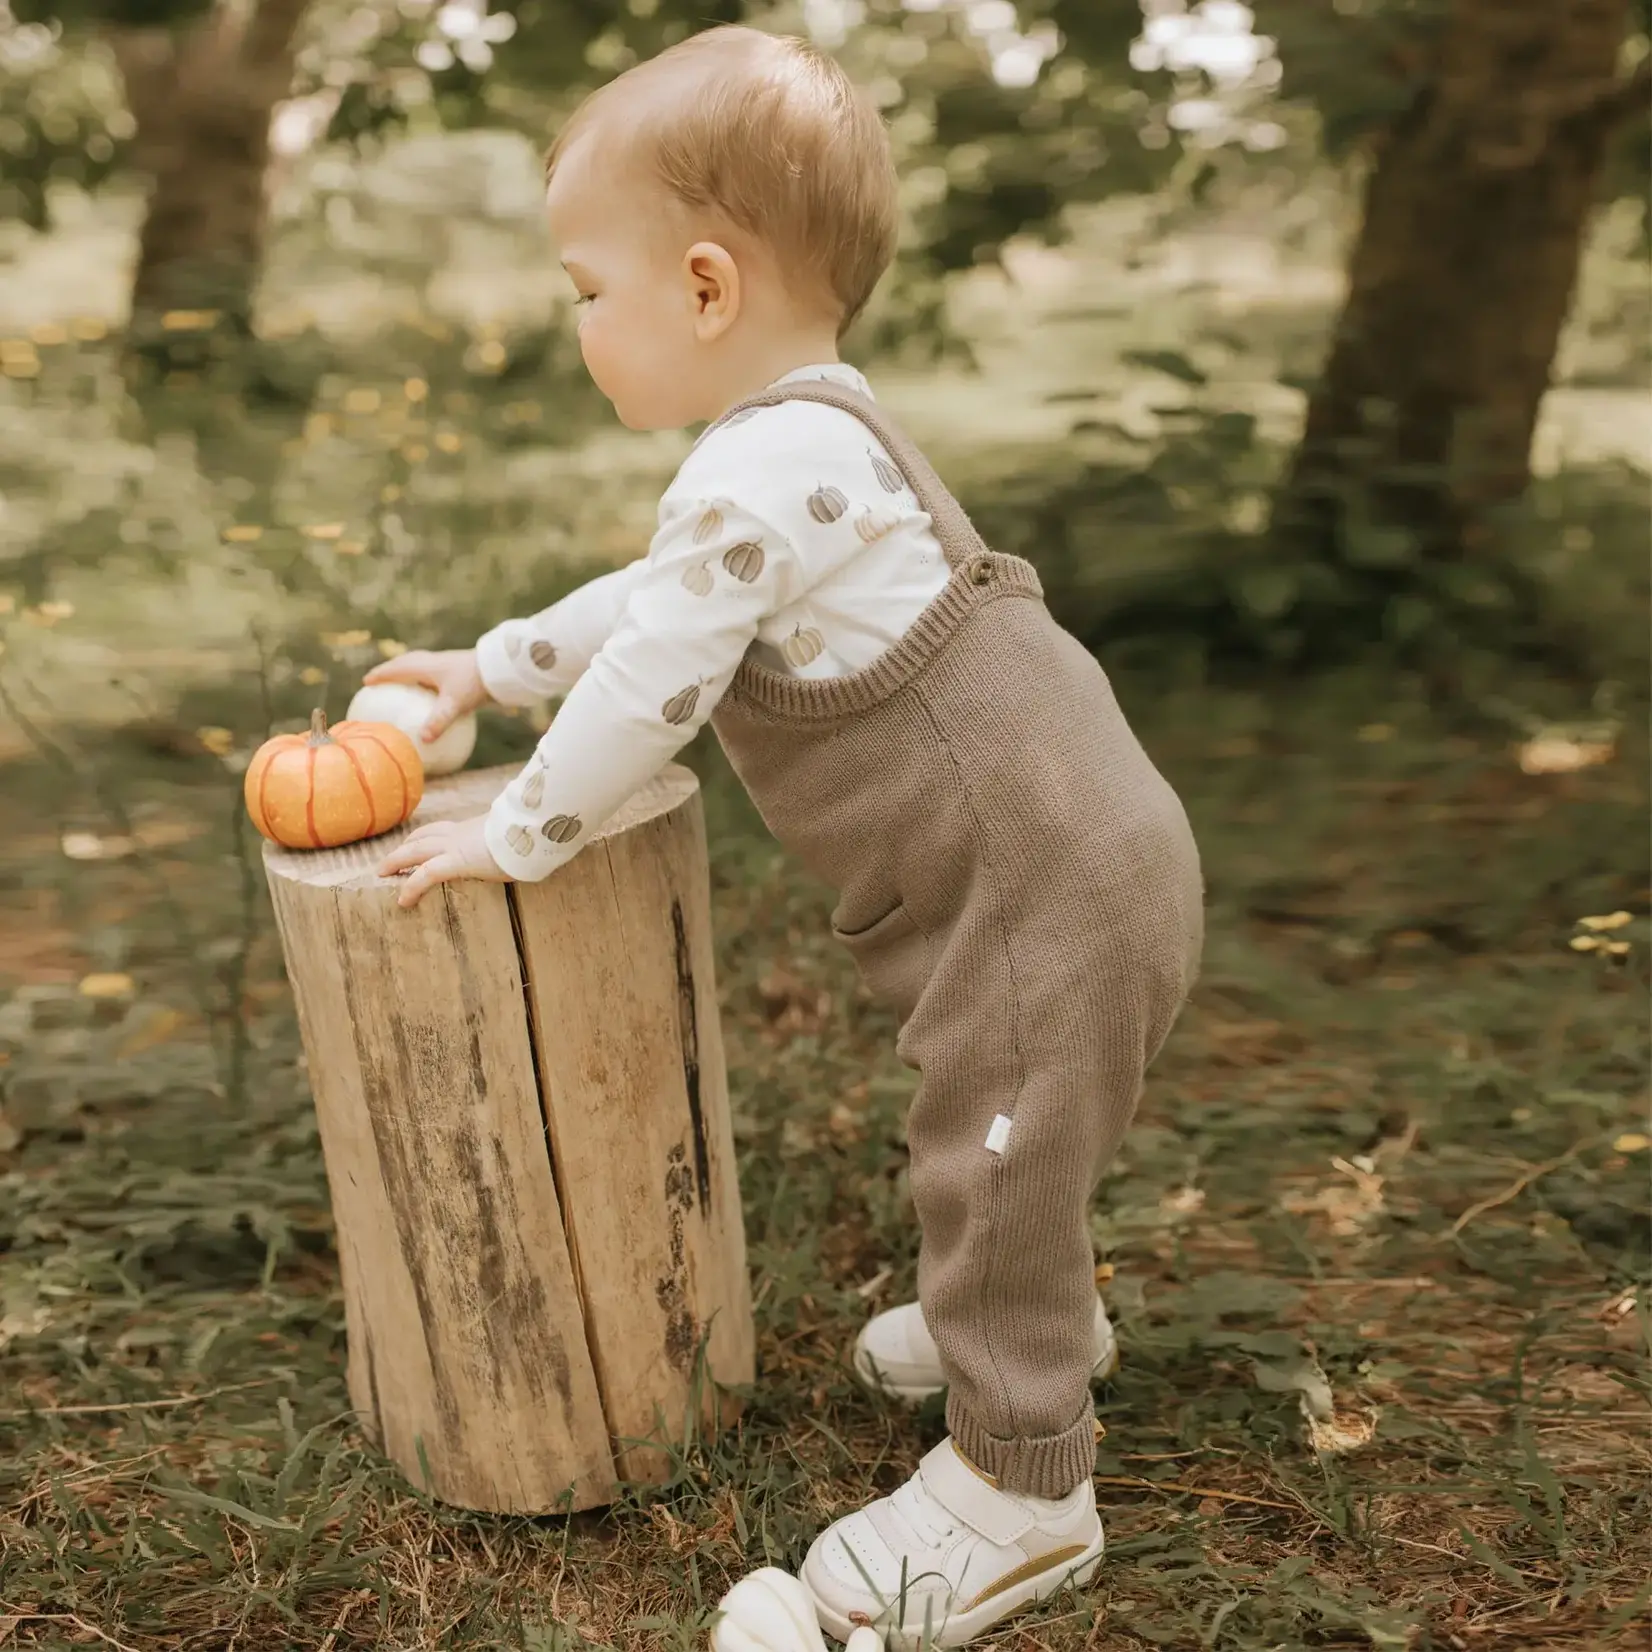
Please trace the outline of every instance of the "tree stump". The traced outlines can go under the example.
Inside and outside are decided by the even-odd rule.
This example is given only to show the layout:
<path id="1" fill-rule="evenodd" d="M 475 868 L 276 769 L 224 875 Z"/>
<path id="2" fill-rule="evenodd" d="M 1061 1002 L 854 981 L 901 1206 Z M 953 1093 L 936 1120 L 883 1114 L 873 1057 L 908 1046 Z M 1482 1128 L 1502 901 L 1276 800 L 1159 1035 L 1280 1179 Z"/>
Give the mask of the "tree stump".
<path id="1" fill-rule="evenodd" d="M 400 834 L 323 852 L 265 847 L 266 870 L 296 1003 L 331 1192 L 345 1295 L 350 1399 L 368 1434 L 414 1483 L 453 1505 L 509 1512 L 576 1510 L 610 1501 L 619 1482 L 665 1479 L 670 1445 L 696 1424 L 716 1427 L 732 1410 L 717 1386 L 749 1384 L 755 1371 L 752 1313 L 714 977 L 703 813 L 694 775 L 674 765 L 636 796 L 574 860 L 540 884 L 447 883 L 406 912 L 374 868 Z M 432 782 L 409 825 L 480 815 L 517 770 L 500 767 Z"/>

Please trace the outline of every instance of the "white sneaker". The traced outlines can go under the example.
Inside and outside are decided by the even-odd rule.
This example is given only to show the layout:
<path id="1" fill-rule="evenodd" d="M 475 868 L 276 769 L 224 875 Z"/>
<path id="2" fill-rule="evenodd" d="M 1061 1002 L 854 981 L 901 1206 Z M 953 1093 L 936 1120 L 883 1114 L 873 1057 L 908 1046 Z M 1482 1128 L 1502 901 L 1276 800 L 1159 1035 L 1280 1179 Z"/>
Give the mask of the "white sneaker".
<path id="1" fill-rule="evenodd" d="M 865 1384 L 913 1405 L 945 1390 L 946 1383 L 936 1346 L 925 1324 L 919 1305 L 914 1302 L 890 1309 L 872 1318 L 862 1329 L 855 1344 L 853 1363 L 857 1374 Z M 1095 1307 L 1095 1364 L 1093 1380 L 1111 1377 L 1118 1369 L 1119 1359 L 1115 1333 L 1099 1295 Z"/>
<path id="2" fill-rule="evenodd" d="M 1008 1493 L 970 1464 L 948 1439 L 925 1456 L 916 1475 L 898 1491 L 831 1525 L 811 1546 L 801 1573 L 824 1630 L 844 1641 L 857 1625 L 869 1624 L 883 1636 L 890 1652 L 916 1652 L 965 1646 L 1011 1615 L 1073 1584 L 1087 1584 L 1099 1565 L 1105 1545 L 1092 1482 L 1088 1478 L 1063 1500 L 1046 1500 Z"/>

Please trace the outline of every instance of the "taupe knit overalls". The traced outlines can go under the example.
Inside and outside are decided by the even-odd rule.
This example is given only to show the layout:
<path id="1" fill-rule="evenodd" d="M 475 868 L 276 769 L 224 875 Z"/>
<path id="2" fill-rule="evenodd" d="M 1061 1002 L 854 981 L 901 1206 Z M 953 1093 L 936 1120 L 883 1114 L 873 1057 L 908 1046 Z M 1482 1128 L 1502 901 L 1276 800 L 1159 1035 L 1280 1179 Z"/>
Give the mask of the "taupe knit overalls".
<path id="1" fill-rule="evenodd" d="M 872 991 L 902 1015 L 898 1054 L 922 1075 L 908 1126 L 912 1191 L 921 1226 L 919 1297 L 948 1379 L 947 1426 L 966 1455 L 1009 1490 L 1058 1498 L 1094 1472 L 1092 1365 L 1094 1262 L 1087 1209 L 1099 1176 L 1133 1114 L 1147 1065 L 1159 1050 L 1194 980 L 1204 935 L 1199 855 L 1180 802 L 1136 741 L 1096 660 L 1049 616 L 1032 566 L 989 551 L 927 462 L 872 402 L 835 382 L 793 381 L 729 410 L 805 399 L 852 412 L 885 444 L 932 521 L 953 577 L 898 645 L 852 676 L 809 680 L 773 672 L 748 655 L 711 720 L 733 766 L 777 840 L 841 895 L 831 921 Z M 1013 1122 L 999 1153 L 986 1144 L 1000 1114 Z"/>

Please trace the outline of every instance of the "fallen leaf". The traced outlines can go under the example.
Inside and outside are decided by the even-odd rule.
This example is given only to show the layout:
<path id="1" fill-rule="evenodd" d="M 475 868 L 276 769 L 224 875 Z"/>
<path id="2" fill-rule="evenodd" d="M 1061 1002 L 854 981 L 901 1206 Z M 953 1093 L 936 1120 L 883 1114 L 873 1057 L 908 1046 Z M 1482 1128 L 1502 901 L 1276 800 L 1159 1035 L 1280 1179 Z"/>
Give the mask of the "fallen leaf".
<path id="1" fill-rule="evenodd" d="M 378 640 L 376 645 L 381 656 L 386 660 L 396 658 L 408 652 L 408 645 L 394 639 L 384 638 Z"/>
<path id="2" fill-rule="evenodd" d="M 222 536 L 227 542 L 242 543 L 256 542 L 262 537 L 264 530 L 261 526 L 249 524 L 238 524 L 225 528 Z"/>
<path id="3" fill-rule="evenodd" d="M 1360 1165 L 1335 1157 L 1331 1162 L 1343 1179 L 1325 1184 L 1311 1191 L 1289 1190 L 1280 1198 L 1281 1209 L 1292 1214 L 1320 1214 L 1328 1218 L 1332 1232 L 1340 1236 L 1350 1236 L 1358 1232 L 1383 1212 L 1383 1177 Z"/>
<path id="4" fill-rule="evenodd" d="M 1204 1207 L 1206 1196 L 1204 1190 L 1194 1187 L 1184 1186 L 1164 1195 L 1160 1201 L 1160 1210 L 1171 1215 L 1192 1215 Z"/>
<path id="5" fill-rule="evenodd" d="M 311 666 L 303 669 L 299 674 L 299 681 L 308 686 L 313 686 L 323 683 L 326 679 L 327 673 L 317 667 Z"/>
<path id="6" fill-rule="evenodd" d="M 1553 731 L 1540 734 L 1523 743 L 1516 751 L 1521 772 L 1531 775 L 1569 773 L 1610 762 L 1615 755 L 1615 741 L 1608 739 L 1589 739 Z"/>
<path id="7" fill-rule="evenodd" d="M 227 756 L 234 749 L 234 737 L 231 730 L 216 726 L 206 726 L 196 730 L 196 736 L 209 753 L 221 757 Z"/>
<path id="8" fill-rule="evenodd" d="M 301 530 L 309 537 L 320 540 L 331 540 L 338 539 L 343 533 L 345 525 L 341 522 L 308 525 Z"/>
<path id="9" fill-rule="evenodd" d="M 187 1017 L 178 1010 L 168 1007 L 160 1010 L 118 1047 L 118 1054 L 123 1058 L 129 1058 L 165 1043 L 186 1023 Z"/>
<path id="10" fill-rule="evenodd" d="M 127 996 L 134 990 L 134 983 L 130 974 L 111 972 L 89 974 L 80 981 L 78 990 L 82 996 L 93 999 L 109 999 Z"/>
<path id="11" fill-rule="evenodd" d="M 1317 1454 L 1326 1456 L 1346 1454 L 1369 1444 L 1376 1434 L 1380 1415 L 1374 1408 L 1364 1412 L 1346 1412 L 1322 1418 L 1313 1414 L 1308 1407 L 1304 1395 L 1304 1411 L 1310 1443 Z"/>
<path id="12" fill-rule="evenodd" d="M 1616 1137 L 1611 1144 L 1615 1152 L 1626 1154 L 1641 1152 L 1652 1146 L 1652 1138 L 1641 1132 L 1625 1132 Z"/>
<path id="13" fill-rule="evenodd" d="M 1625 1321 L 1634 1314 L 1637 1306 L 1637 1288 L 1629 1287 L 1621 1292 L 1604 1306 L 1598 1313 L 1596 1317 L 1609 1326 L 1616 1325 Z"/>
<path id="14" fill-rule="evenodd" d="M 371 641 L 371 633 L 364 629 L 360 629 L 334 633 L 322 633 L 321 640 L 328 648 L 345 649 L 363 646 Z"/>
<path id="15" fill-rule="evenodd" d="M 1577 920 L 1578 926 L 1593 933 L 1614 931 L 1624 927 L 1633 921 L 1631 913 L 1621 910 L 1602 916 L 1585 916 Z"/>

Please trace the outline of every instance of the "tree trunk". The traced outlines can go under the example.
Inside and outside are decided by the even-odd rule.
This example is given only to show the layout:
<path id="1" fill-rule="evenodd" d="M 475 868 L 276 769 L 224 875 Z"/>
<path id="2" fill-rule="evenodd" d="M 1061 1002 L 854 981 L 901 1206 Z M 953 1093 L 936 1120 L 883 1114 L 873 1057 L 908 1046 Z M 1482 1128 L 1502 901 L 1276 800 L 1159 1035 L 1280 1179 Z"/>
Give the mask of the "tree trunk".
<path id="1" fill-rule="evenodd" d="M 265 178 L 272 111 L 291 86 L 296 31 L 307 0 L 262 0 L 248 17 L 222 7 L 178 35 L 161 29 L 120 31 L 112 38 L 135 125 L 133 164 L 153 181 L 132 292 L 132 337 L 140 344 L 177 329 L 177 312 L 206 312 L 237 332 L 249 332 L 266 215 Z M 174 329 L 162 326 L 167 314 L 174 315 Z"/>
<path id="2" fill-rule="evenodd" d="M 1488 537 L 1488 513 L 1523 492 L 1533 431 L 1576 279 L 1583 240 L 1613 125 L 1647 95 L 1644 80 L 1619 81 L 1614 70 L 1628 28 L 1629 0 L 1453 0 L 1423 85 L 1405 113 L 1384 134 L 1366 187 L 1364 224 L 1351 257 L 1346 301 L 1276 516 L 1276 526 L 1318 560 L 1361 571 L 1380 583 L 1404 583 L 1420 560 L 1464 558 Z"/>

